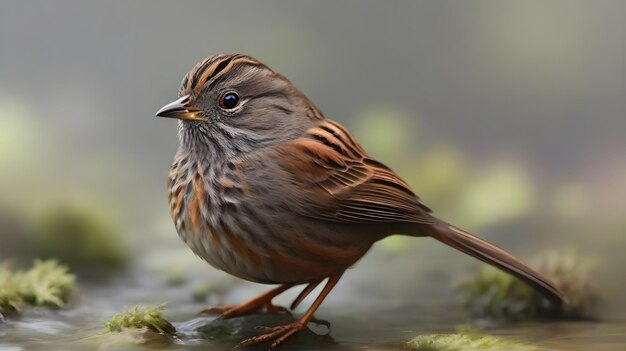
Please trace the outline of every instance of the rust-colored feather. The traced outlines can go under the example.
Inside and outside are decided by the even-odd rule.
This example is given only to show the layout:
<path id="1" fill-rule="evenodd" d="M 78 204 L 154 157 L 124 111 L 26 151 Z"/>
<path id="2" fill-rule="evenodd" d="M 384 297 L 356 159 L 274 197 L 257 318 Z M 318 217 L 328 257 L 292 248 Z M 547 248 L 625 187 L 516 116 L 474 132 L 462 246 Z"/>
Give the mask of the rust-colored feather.
<path id="1" fill-rule="evenodd" d="M 202 222 L 201 209 L 205 200 L 205 194 L 203 184 L 203 178 L 200 172 L 195 174 L 197 175 L 193 178 L 192 183 L 194 188 L 194 192 L 190 203 L 189 212 L 189 216 L 192 225 L 192 229 L 198 232 L 200 231 Z"/>
<path id="2" fill-rule="evenodd" d="M 323 189 L 329 196 L 310 196 L 311 210 L 302 211 L 302 215 L 340 222 L 384 223 L 395 222 L 434 223 L 434 218 L 429 214 L 429 210 L 410 189 L 408 185 L 398 177 L 386 166 L 369 158 L 362 148 L 345 129 L 336 123 L 327 120 L 308 130 L 304 137 L 278 147 L 275 151 L 279 154 L 275 157 L 295 176 L 305 189 L 317 194 L 319 189 Z"/>
<path id="3" fill-rule="evenodd" d="M 215 81 L 232 70 L 236 66 L 244 64 L 266 67 L 258 61 L 248 56 L 239 54 L 223 54 L 221 55 L 214 55 L 200 62 L 189 72 L 183 85 L 187 93 L 195 92 L 196 93 L 206 87 L 211 85 L 211 82 Z"/>

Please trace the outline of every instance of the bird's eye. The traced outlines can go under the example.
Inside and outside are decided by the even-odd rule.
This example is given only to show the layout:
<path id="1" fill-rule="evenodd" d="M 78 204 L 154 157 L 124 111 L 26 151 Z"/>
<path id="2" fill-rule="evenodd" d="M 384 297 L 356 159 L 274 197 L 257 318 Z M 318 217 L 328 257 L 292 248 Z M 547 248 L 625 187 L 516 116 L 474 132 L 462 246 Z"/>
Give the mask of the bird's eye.
<path id="1" fill-rule="evenodd" d="M 224 94 L 223 94 L 219 102 L 219 106 L 224 109 L 232 109 L 238 106 L 240 101 L 240 98 L 238 94 L 234 92 L 228 92 Z"/>

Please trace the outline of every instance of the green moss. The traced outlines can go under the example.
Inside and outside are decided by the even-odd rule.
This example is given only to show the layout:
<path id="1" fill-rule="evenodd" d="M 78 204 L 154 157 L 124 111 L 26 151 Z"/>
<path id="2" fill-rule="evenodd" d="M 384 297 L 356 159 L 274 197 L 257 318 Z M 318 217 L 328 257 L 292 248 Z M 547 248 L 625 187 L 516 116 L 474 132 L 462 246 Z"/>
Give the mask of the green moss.
<path id="1" fill-rule="evenodd" d="M 111 219 L 106 216 L 101 210 L 89 209 L 83 206 L 61 205 L 44 211 L 35 220 L 30 232 L 34 248 L 39 256 L 48 257 L 56 257 L 73 266 L 118 266 L 127 261 L 128 253 L 122 239 L 121 232 Z"/>
<path id="2" fill-rule="evenodd" d="M 492 336 L 484 336 L 460 333 L 461 334 L 443 334 L 421 335 L 409 341 L 405 346 L 406 349 L 414 351 L 497 351 L 501 350 L 516 351 L 528 351 L 539 350 L 534 346 L 517 342 L 500 337 Z"/>
<path id="3" fill-rule="evenodd" d="M 121 332 L 128 329 L 147 329 L 162 334 L 173 335 L 176 331 L 174 326 L 163 317 L 163 306 L 134 306 L 115 315 L 108 320 L 105 324 L 106 330 L 110 332 Z"/>
<path id="4" fill-rule="evenodd" d="M 61 265 L 55 260 L 46 260 L 48 261 L 35 260 L 34 265 L 31 269 L 22 274 L 21 279 L 21 286 L 24 298 L 27 303 L 36 306 L 46 306 L 54 308 L 61 308 L 68 300 L 70 295 L 74 288 L 75 276 L 69 273 L 68 267 Z"/>
<path id="5" fill-rule="evenodd" d="M 5 264 L 0 267 L 0 313 L 7 313 L 13 311 L 19 311 L 24 303 L 23 297 L 20 290 L 20 284 L 14 272 L 8 269 Z"/>
<path id="6" fill-rule="evenodd" d="M 35 260 L 33 267 L 26 271 L 12 271 L 5 266 L 0 267 L 0 312 L 20 311 L 25 305 L 40 306 L 44 306 L 52 308 L 61 308 L 66 304 L 74 288 L 75 280 L 75 276 L 71 274 L 66 266 L 60 264 L 55 260 L 46 260 L 48 261 Z"/>
<path id="7" fill-rule="evenodd" d="M 553 305 L 539 293 L 524 283 L 508 274 L 490 266 L 484 266 L 475 273 L 473 277 L 460 286 L 460 290 L 463 294 L 465 299 L 465 306 L 473 317 L 511 320 L 557 318 L 582 318 L 590 314 L 597 298 L 589 283 L 588 265 L 575 255 L 551 253 L 542 257 L 538 266 L 538 270 L 544 273 L 562 292 L 568 301 L 568 305 L 560 306 Z"/>

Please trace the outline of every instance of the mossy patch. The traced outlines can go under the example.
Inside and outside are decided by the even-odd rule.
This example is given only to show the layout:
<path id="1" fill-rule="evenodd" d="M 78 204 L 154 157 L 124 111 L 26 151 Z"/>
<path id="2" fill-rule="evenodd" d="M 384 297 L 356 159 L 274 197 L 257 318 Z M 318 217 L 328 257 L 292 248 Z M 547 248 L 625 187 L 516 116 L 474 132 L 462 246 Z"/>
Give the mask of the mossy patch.
<path id="1" fill-rule="evenodd" d="M 464 296 L 466 307 L 473 317 L 511 320 L 532 319 L 577 319 L 589 316 L 598 299 L 589 282 L 589 266 L 585 261 L 573 254 L 565 254 L 551 253 L 543 256 L 539 261 L 538 270 L 544 273 L 561 291 L 569 303 L 560 307 L 551 303 L 539 293 L 524 283 L 510 275 L 490 266 L 484 266 L 475 273 L 473 277 L 459 286 L 460 290 Z"/>
<path id="2" fill-rule="evenodd" d="M 21 286 L 17 278 L 15 273 L 10 270 L 5 264 L 0 267 L 0 313 L 7 313 L 11 311 L 18 311 L 22 308 L 24 301 L 21 291 Z"/>
<path id="3" fill-rule="evenodd" d="M 25 301 L 34 306 L 46 306 L 54 308 L 60 308 L 67 302 L 74 287 L 75 280 L 75 276 L 69 273 L 68 267 L 60 264 L 55 260 L 46 260 L 48 261 L 35 260 L 34 265 L 31 269 L 23 273 L 21 277 L 22 292 Z"/>
<path id="4" fill-rule="evenodd" d="M 55 260 L 35 260 L 33 267 L 26 271 L 13 271 L 8 268 L 6 264 L 0 266 L 0 312 L 5 313 L 17 311 L 21 311 L 26 305 L 37 306 L 45 306 L 51 308 L 61 308 L 66 304 L 74 288 L 75 282 L 75 276 L 71 274 L 66 266 L 60 264 Z"/>
<path id="5" fill-rule="evenodd" d="M 501 337 L 485 335 L 479 335 L 460 333 L 455 334 L 439 334 L 421 335 L 416 337 L 405 344 L 405 349 L 413 351 L 499 351 L 503 350 L 514 351 L 530 351 L 539 350 L 535 346 L 522 343 Z"/>
<path id="6" fill-rule="evenodd" d="M 119 313 L 110 318 L 105 324 L 105 329 L 110 332 L 121 332 L 130 329 L 147 329 L 154 332 L 167 335 L 173 335 L 176 331 L 175 327 L 163 317 L 163 306 L 159 305 L 160 306 L 134 306 Z"/>

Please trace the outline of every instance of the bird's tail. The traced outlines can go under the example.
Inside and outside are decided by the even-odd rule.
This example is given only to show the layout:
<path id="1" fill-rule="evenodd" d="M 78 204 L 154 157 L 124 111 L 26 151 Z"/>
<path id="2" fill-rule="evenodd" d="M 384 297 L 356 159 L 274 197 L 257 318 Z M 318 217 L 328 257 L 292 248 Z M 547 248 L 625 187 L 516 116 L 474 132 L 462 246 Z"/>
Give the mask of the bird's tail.
<path id="1" fill-rule="evenodd" d="M 566 302 L 564 296 L 559 290 L 547 277 L 530 267 L 507 252 L 484 240 L 445 222 L 441 221 L 432 227 L 433 230 L 431 236 L 447 245 L 507 272 L 513 275 L 538 291 L 551 301 L 560 305 Z"/>

